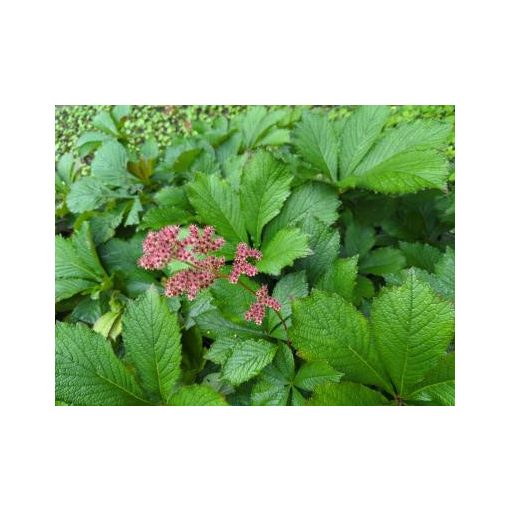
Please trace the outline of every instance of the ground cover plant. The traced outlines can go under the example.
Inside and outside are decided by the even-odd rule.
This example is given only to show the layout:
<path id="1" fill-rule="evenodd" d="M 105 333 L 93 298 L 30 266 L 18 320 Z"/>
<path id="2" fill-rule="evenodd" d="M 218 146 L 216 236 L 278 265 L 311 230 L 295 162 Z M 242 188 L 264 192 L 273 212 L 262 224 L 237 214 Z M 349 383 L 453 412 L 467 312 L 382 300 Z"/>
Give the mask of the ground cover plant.
<path id="1" fill-rule="evenodd" d="M 114 107 L 56 108 L 56 218 L 56 403 L 67 405 L 454 405 L 454 108 L 449 106 L 392 107 L 386 106 L 334 107 Z M 68 119 L 79 112 L 77 125 Z"/>

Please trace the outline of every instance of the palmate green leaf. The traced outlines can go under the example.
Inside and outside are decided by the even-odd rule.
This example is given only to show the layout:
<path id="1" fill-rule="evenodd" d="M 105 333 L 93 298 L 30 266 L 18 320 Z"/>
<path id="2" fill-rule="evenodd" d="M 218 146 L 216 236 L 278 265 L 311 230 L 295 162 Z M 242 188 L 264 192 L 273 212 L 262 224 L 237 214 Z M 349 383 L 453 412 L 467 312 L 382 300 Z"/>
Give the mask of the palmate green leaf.
<path id="1" fill-rule="evenodd" d="M 369 388 L 361 384 L 350 382 L 343 382 L 338 384 L 332 383 L 326 383 L 316 388 L 315 392 L 306 404 L 314 406 L 372 406 L 389 405 L 388 400 L 379 392 Z"/>
<path id="2" fill-rule="evenodd" d="M 384 193 L 405 194 L 431 188 L 444 189 L 449 170 L 449 164 L 445 157 L 433 150 L 415 150 L 397 154 L 373 167 L 363 171 L 356 169 L 352 175 L 340 182 L 340 188 L 357 187 Z"/>
<path id="3" fill-rule="evenodd" d="M 129 182 L 129 175 L 127 171 L 127 167 L 128 157 L 126 149 L 117 141 L 108 141 L 101 146 L 97 151 L 91 165 L 91 171 L 92 175 L 108 185 L 121 186 Z"/>
<path id="4" fill-rule="evenodd" d="M 240 201 L 245 220 L 246 226 L 254 241 L 255 246 L 259 246 L 263 227 L 277 215 L 290 193 L 290 184 L 292 180 L 292 176 L 287 167 L 278 161 L 269 153 L 260 151 L 251 158 L 243 171 L 240 189 Z"/>
<path id="5" fill-rule="evenodd" d="M 293 323 L 289 331 L 289 336 L 300 357 L 308 361 L 325 361 L 340 372 L 345 374 L 346 378 L 353 381 L 377 385 L 391 392 L 387 378 L 373 345 L 370 341 L 368 323 L 365 317 L 352 305 L 336 294 L 328 294 L 321 291 L 314 290 L 309 297 L 295 300 L 293 304 Z"/>
<path id="6" fill-rule="evenodd" d="M 103 183 L 100 179 L 92 176 L 85 176 L 72 184 L 69 192 L 66 198 L 67 205 L 70 211 L 74 213 L 80 213 L 88 211 L 96 210 L 106 203 L 107 200 L 112 197 L 112 193 L 110 191 Z"/>
<path id="7" fill-rule="evenodd" d="M 322 276 L 338 257 L 340 249 L 340 235 L 337 229 L 328 228 L 324 223 L 313 218 L 309 218 L 301 225 L 301 229 L 310 236 L 308 244 L 312 254 L 296 262 L 295 269 L 305 269 L 310 285 L 314 285 L 320 276 Z"/>
<path id="8" fill-rule="evenodd" d="M 312 218 L 320 221 L 326 225 L 330 225 L 335 222 L 338 217 L 337 210 L 340 204 L 337 192 L 334 188 L 325 184 L 316 182 L 308 182 L 294 189 L 292 193 L 285 203 L 280 214 L 268 224 L 264 231 L 264 239 L 271 239 L 280 229 L 292 226 L 298 226 L 306 219 Z"/>
<path id="9" fill-rule="evenodd" d="M 343 128 L 340 140 L 339 147 L 340 174 L 342 179 L 352 174 L 355 169 L 369 150 L 379 135 L 390 113 L 390 109 L 386 106 L 370 105 L 366 105 L 358 108 L 347 120 Z"/>
<path id="10" fill-rule="evenodd" d="M 89 288 L 97 287 L 108 277 L 99 260 L 92 240 L 89 223 L 84 222 L 79 229 L 69 238 L 64 238 L 61 236 L 56 236 L 55 241 L 55 265 L 56 287 L 56 302 L 60 301 Z M 85 282 L 89 282 L 86 288 Z"/>
<path id="11" fill-rule="evenodd" d="M 398 249 L 390 247 L 383 247 L 370 251 L 360 262 L 360 272 L 369 274 L 382 275 L 396 272 L 405 267 L 406 261 L 405 257 Z"/>
<path id="12" fill-rule="evenodd" d="M 407 281 L 400 287 L 386 287 L 372 303 L 372 329 L 378 352 L 398 394 L 403 396 L 411 386 L 423 378 L 445 353 L 447 347 L 453 338 L 454 326 L 454 313 L 451 304 L 438 298 L 429 286 L 418 279 L 414 271 L 410 271 Z"/>
<path id="13" fill-rule="evenodd" d="M 223 396 L 219 393 L 218 393 L 208 386 L 198 385 L 192 385 L 190 386 L 183 386 L 174 394 L 170 397 L 168 404 L 172 406 L 224 406 L 228 405 Z"/>
<path id="14" fill-rule="evenodd" d="M 294 131 L 294 143 L 303 159 L 309 163 L 318 170 L 335 182 L 338 177 L 338 158 L 337 145 L 338 145 L 333 127 L 326 116 L 314 113 L 306 112 L 303 116 L 301 121 L 296 127 Z"/>
<path id="15" fill-rule="evenodd" d="M 243 340 L 239 339 L 235 344 L 224 365 L 223 370 L 223 377 L 234 386 L 238 385 L 249 380 L 258 374 L 270 363 L 276 354 L 277 346 L 265 340 L 259 339 L 258 340 L 248 339 Z"/>
<path id="16" fill-rule="evenodd" d="M 319 278 L 316 284 L 316 289 L 338 294 L 348 301 L 352 302 L 354 298 L 354 290 L 356 285 L 357 275 L 357 270 L 358 256 L 350 258 L 342 258 L 337 259 L 327 268 L 325 273 Z"/>
<path id="17" fill-rule="evenodd" d="M 137 384 L 133 376 L 115 355 L 108 341 L 100 335 L 84 325 L 79 324 L 73 325 L 59 322 L 56 327 L 56 399 L 75 405 L 146 405 L 151 404 L 144 397 L 143 392 Z"/>
<path id="18" fill-rule="evenodd" d="M 308 236 L 298 228 L 286 228 L 277 232 L 271 239 L 265 240 L 261 248 L 262 258 L 257 264 L 257 267 L 261 272 L 278 276 L 283 268 L 292 264 L 296 259 L 304 257 L 310 254 L 311 252 L 308 246 Z"/>
<path id="19" fill-rule="evenodd" d="M 441 405 L 451 406 L 455 405 L 455 353 L 453 352 L 440 359 L 437 365 L 427 373 L 423 381 L 410 393 L 406 397 L 407 400 L 434 403 Z"/>
<path id="20" fill-rule="evenodd" d="M 314 361 L 303 364 L 298 371 L 294 379 L 293 384 L 299 388 L 304 390 L 311 391 L 315 389 L 318 386 L 327 382 L 338 382 L 343 375 L 333 368 L 326 361 Z"/>
<path id="21" fill-rule="evenodd" d="M 135 367 L 143 388 L 149 393 L 161 397 L 163 402 L 167 402 L 180 373 L 181 349 L 179 325 L 175 314 L 171 313 L 165 300 L 153 286 L 144 295 L 129 303 L 123 318 L 123 339 L 127 357 Z"/>
<path id="22" fill-rule="evenodd" d="M 226 238 L 230 243 L 248 242 L 244 220 L 241 211 L 239 198 L 232 188 L 229 183 L 221 179 L 216 175 L 211 175 L 197 174 L 194 182 L 188 184 L 187 189 L 189 200 L 196 210 L 203 224 L 214 225 L 218 233 Z"/>

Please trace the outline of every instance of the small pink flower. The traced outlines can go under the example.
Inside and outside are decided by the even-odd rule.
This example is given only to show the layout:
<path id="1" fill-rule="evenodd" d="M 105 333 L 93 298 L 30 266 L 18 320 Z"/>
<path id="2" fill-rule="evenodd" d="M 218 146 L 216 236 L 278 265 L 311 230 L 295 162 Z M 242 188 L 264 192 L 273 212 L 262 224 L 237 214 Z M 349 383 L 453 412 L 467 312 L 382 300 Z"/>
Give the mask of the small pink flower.
<path id="1" fill-rule="evenodd" d="M 259 325 L 262 324 L 265 314 L 265 307 L 270 308 L 276 311 L 280 311 L 281 305 L 278 300 L 268 295 L 268 290 L 266 284 L 256 291 L 256 301 L 251 305 L 249 309 L 245 314 L 245 320 L 252 321 Z"/>
<path id="2" fill-rule="evenodd" d="M 246 261 L 248 257 L 260 260 L 262 256 L 261 252 L 253 248 L 251 248 L 245 243 L 239 243 L 237 247 L 236 254 L 232 270 L 229 276 L 229 281 L 234 284 L 238 282 L 239 278 L 242 274 L 252 277 L 258 273 L 258 269 L 254 266 Z"/>

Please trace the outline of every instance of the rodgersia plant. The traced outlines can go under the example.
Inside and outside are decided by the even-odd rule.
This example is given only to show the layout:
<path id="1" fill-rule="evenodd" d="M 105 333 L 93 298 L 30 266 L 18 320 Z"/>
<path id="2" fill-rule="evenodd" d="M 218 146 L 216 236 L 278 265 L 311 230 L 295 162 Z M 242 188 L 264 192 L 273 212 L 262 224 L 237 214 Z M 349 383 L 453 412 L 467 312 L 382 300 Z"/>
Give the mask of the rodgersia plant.
<path id="1" fill-rule="evenodd" d="M 194 123 L 188 137 L 173 136 L 169 147 L 154 143 L 145 124 L 143 146 L 130 137 L 124 119 L 129 109 L 121 106 L 98 116 L 93 125 L 101 131 L 81 135 L 77 154 L 89 156 L 78 163 L 66 156 L 57 167 L 58 218 L 56 244 L 56 401 L 72 405 L 454 405 L 454 174 L 452 117 L 395 123 L 392 119 L 394 108 L 376 105 L 348 109 L 348 117 L 315 107 L 249 107 L 234 119 L 219 118 L 213 123 Z"/>
<path id="2" fill-rule="evenodd" d="M 245 319 L 261 325 L 264 318 L 266 308 L 271 308 L 277 313 L 282 323 L 286 327 L 284 319 L 279 313 L 281 309 L 281 305 L 277 299 L 268 295 L 268 289 L 265 284 L 256 291 L 240 282 L 239 278 L 242 274 L 252 277 L 257 275 L 258 269 L 248 261 L 248 257 L 259 261 L 262 257 L 262 253 L 242 242 L 238 244 L 234 261 L 230 273 L 226 275 L 220 271 L 225 265 L 225 258 L 210 254 L 219 250 L 225 243 L 225 239 L 219 236 L 213 238 L 215 231 L 214 226 L 206 226 L 201 235 L 196 225 L 189 226 L 188 233 L 185 237 L 180 238 L 181 231 L 179 226 L 173 225 L 164 227 L 158 231 L 150 231 L 143 243 L 143 254 L 138 263 L 140 267 L 150 270 L 163 269 L 172 261 L 180 261 L 185 263 L 190 267 L 178 271 L 166 280 L 165 287 L 165 295 L 171 297 L 186 294 L 189 300 L 194 300 L 200 290 L 208 288 L 218 279 L 222 278 L 227 279 L 232 284 L 239 284 L 257 297 L 245 314 Z"/>

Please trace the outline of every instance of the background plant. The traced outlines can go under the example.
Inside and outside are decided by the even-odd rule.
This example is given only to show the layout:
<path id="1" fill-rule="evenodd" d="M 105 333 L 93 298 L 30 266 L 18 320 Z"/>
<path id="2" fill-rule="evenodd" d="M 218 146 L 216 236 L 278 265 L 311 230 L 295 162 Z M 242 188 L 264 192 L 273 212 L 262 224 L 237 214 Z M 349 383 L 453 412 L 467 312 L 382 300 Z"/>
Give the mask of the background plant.
<path id="1" fill-rule="evenodd" d="M 163 404 L 184 405 L 229 404 L 240 405 L 453 405 L 454 399 L 453 301 L 454 297 L 454 184 L 453 107 L 219 107 L 208 111 L 186 107 L 174 110 L 174 122 L 164 123 L 165 109 L 117 107 L 85 111 L 81 129 L 57 137 L 57 146 L 74 137 L 76 145 L 69 154 L 57 154 L 56 201 L 57 400 L 61 403 L 81 405 Z M 256 264 L 258 274 L 253 280 L 241 275 L 239 286 L 220 278 L 190 302 L 186 297 L 163 298 L 161 284 L 183 269 L 178 260 L 153 273 L 137 266 L 146 233 L 174 224 L 213 225 L 226 242 L 219 255 L 232 265 L 238 243 L 246 243 L 264 254 Z M 260 326 L 244 319 L 256 290 L 264 284 L 280 303 L 285 325 L 271 308 Z M 62 115 L 79 109 L 57 109 L 57 134 L 62 128 Z M 134 130 L 140 111 L 156 113 Z M 182 129 L 174 126 L 184 116 Z"/>

